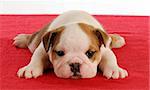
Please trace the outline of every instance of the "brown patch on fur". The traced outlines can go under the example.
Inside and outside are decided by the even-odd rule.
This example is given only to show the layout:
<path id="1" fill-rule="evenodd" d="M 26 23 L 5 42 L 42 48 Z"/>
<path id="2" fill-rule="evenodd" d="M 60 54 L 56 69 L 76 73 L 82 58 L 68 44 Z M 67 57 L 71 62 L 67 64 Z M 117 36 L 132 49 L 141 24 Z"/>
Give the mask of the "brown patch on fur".
<path id="1" fill-rule="evenodd" d="M 43 44 L 46 51 L 47 52 L 48 52 L 50 47 L 51 47 L 52 51 L 53 49 L 57 44 L 59 41 L 60 36 L 62 31 L 63 31 L 65 27 L 61 26 L 63 27 L 60 27 L 49 32 L 44 35 L 42 39 L 43 40 Z"/>
<path id="2" fill-rule="evenodd" d="M 89 48 L 89 50 L 94 51 L 96 51 L 92 58 L 91 59 L 95 61 L 95 60 L 99 60 L 100 53 L 100 49 L 101 43 L 100 43 L 98 38 L 97 37 L 94 32 L 95 30 L 95 28 L 94 27 L 83 23 L 79 23 L 79 25 L 84 32 L 89 36 L 89 38 L 91 41 Z"/>
<path id="3" fill-rule="evenodd" d="M 92 44 L 93 46 L 92 42 L 89 47 L 89 50 L 94 51 L 95 51 L 94 56 L 93 54 L 92 58 L 89 58 L 94 61 L 92 62 L 97 61 L 98 61 L 100 57 L 100 49 L 99 48 L 95 48 L 95 45 L 93 48 Z"/>
<path id="4" fill-rule="evenodd" d="M 51 49 L 55 49 L 57 44 L 61 41 L 60 40 L 61 35 L 63 32 L 65 28 L 64 26 L 62 27 L 61 27 L 57 29 L 56 30 L 57 34 L 55 38 L 55 43 L 54 41 L 53 48 Z"/>
<path id="5" fill-rule="evenodd" d="M 57 57 L 56 53 L 53 49 L 52 54 L 52 61 L 56 59 Z"/>
<path id="6" fill-rule="evenodd" d="M 54 36 L 52 41 L 48 43 L 52 43 L 51 44 L 50 48 L 51 47 L 52 56 L 52 60 L 56 59 L 57 55 L 56 56 L 55 50 L 56 46 L 60 41 L 61 34 L 62 34 L 65 28 L 64 26 L 61 27 L 56 29 L 51 31 L 51 32 L 48 33 L 50 34 L 54 34 L 55 32 L 55 36 Z M 51 39 L 49 38 L 46 39 L 47 41 Z M 50 45 L 50 44 L 47 44 L 49 45 Z"/>
<path id="7" fill-rule="evenodd" d="M 28 47 L 34 40 L 35 42 L 34 41 L 35 50 L 37 48 L 41 41 L 41 37 L 46 33 L 50 24 L 51 23 L 48 24 L 40 30 L 39 31 L 32 34 L 27 43 Z"/>

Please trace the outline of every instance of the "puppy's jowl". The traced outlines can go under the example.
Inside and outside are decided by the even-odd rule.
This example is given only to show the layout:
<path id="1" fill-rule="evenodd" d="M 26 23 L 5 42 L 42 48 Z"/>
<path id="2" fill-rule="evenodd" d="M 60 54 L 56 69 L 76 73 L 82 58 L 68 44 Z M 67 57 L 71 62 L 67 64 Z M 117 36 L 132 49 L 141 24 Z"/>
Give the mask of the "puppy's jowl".
<path id="1" fill-rule="evenodd" d="M 105 77 L 109 79 L 110 78 L 116 79 L 120 78 L 124 78 L 128 76 L 128 74 L 126 70 L 122 68 L 117 64 L 117 60 L 115 55 L 111 49 L 114 48 L 118 48 L 122 47 L 125 43 L 125 42 L 124 38 L 116 34 L 109 34 L 104 30 L 99 22 L 93 17 L 87 13 L 82 11 L 71 11 L 63 13 L 59 16 L 49 24 L 39 31 L 35 33 L 31 34 L 20 34 L 14 38 L 14 42 L 13 44 L 21 48 L 29 48 L 29 49 L 33 54 L 30 63 L 26 66 L 23 67 L 19 69 L 17 73 L 18 77 L 33 78 L 34 78 L 38 77 L 42 75 L 44 70 L 48 68 L 49 68 L 50 65 L 48 60 L 51 60 L 50 61 L 53 66 L 55 74 L 59 77 L 64 78 L 91 78 L 95 76 L 96 76 L 97 71 L 97 67 L 99 67 Z"/>

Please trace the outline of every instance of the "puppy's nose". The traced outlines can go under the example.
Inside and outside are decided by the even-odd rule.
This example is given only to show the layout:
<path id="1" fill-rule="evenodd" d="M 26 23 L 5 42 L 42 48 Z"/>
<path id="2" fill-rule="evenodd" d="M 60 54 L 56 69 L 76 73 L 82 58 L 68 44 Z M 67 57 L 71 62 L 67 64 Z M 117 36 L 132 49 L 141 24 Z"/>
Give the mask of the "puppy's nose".
<path id="1" fill-rule="evenodd" d="M 81 72 L 80 71 L 80 64 L 78 63 L 72 63 L 70 64 L 71 70 L 74 74 Z"/>

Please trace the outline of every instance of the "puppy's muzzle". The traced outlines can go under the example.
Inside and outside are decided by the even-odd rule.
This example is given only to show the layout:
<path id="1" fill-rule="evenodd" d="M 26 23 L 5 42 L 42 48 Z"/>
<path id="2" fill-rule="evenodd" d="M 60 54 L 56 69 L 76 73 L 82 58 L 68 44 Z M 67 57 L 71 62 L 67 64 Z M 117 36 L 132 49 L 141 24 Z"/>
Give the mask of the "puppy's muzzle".
<path id="1" fill-rule="evenodd" d="M 78 63 L 72 63 L 69 65 L 70 67 L 71 72 L 73 72 L 73 74 L 72 78 L 78 79 L 76 78 L 81 78 L 80 69 L 80 64 Z"/>

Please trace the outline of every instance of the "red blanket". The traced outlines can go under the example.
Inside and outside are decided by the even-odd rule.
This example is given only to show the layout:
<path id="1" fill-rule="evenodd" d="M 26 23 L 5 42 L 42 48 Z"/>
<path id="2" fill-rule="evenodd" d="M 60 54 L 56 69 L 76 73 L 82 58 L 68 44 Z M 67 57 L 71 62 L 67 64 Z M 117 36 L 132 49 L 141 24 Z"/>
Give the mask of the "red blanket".
<path id="1" fill-rule="evenodd" d="M 25 90 L 29 89 L 48 90 L 54 89 L 55 90 L 57 89 L 62 90 L 75 90 L 79 89 L 88 90 L 113 90 L 148 90 L 149 72 L 149 64 L 148 60 L 149 46 L 148 40 L 149 42 L 148 33 L 148 21 L 149 17 L 145 17 L 125 16 L 95 16 L 109 33 L 117 33 L 125 37 L 126 41 L 126 45 L 123 47 L 119 49 L 113 49 L 118 59 L 118 62 L 120 66 L 127 69 L 129 73 L 129 77 L 128 77 L 124 79 L 112 80 L 113 79 L 107 80 L 104 76 L 103 78 L 102 73 L 98 73 L 96 77 L 91 79 L 81 79 L 77 80 L 67 79 L 61 79 L 56 77 L 53 71 L 48 72 L 46 73 L 42 76 L 36 79 L 30 79 L 18 78 L 16 74 L 17 70 L 21 67 L 28 64 L 30 60 L 31 56 L 31 54 L 28 49 L 19 49 L 13 46 L 12 43 L 13 42 L 12 38 L 14 38 L 17 34 L 22 33 L 31 33 L 36 31 L 40 29 L 45 25 L 51 21 L 56 17 L 55 15 L 31 16 L 33 15 L 25 16 L 21 16 L 1 15 L 0 18 L 0 82 L 1 88 L 2 90 L 7 89 L 25 89 Z"/>

